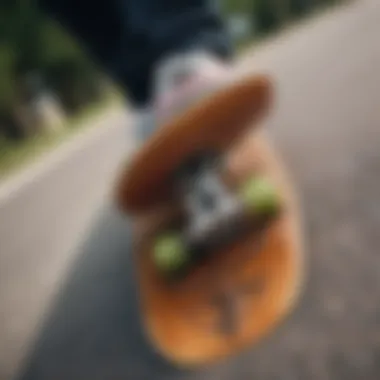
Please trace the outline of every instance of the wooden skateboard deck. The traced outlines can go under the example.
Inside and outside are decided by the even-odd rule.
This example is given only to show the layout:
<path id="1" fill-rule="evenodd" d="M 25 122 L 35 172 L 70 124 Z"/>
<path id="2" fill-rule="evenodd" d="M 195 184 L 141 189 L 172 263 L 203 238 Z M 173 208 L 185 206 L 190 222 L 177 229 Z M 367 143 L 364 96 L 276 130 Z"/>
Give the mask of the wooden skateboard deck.
<path id="1" fill-rule="evenodd" d="M 117 195 L 121 209 L 134 216 L 136 269 L 140 295 L 141 312 L 147 334 L 155 348 L 164 356 L 180 366 L 189 367 L 207 364 L 232 354 L 257 343 L 272 330 L 290 312 L 299 292 L 303 273 L 302 258 L 303 251 L 297 203 L 284 169 L 264 133 L 255 127 L 270 104 L 271 92 L 269 83 L 265 78 L 253 76 L 226 87 L 193 107 L 157 132 L 145 145 L 122 174 Z M 282 211 L 265 228 L 251 229 L 237 240 L 218 248 L 216 253 L 209 256 L 176 281 L 166 281 L 157 270 L 152 255 L 155 236 L 167 225 L 182 225 L 187 216 L 183 213 L 181 201 L 175 196 L 174 181 L 170 174 L 186 157 L 197 151 L 219 149 L 223 154 L 223 177 L 233 190 L 255 173 L 271 179 L 281 193 Z"/>

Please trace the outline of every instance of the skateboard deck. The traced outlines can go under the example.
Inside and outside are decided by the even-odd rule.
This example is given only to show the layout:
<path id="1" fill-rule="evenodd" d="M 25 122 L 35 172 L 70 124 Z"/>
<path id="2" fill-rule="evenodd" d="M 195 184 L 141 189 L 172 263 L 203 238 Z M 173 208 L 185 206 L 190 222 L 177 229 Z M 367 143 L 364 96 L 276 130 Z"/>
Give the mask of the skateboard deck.
<path id="1" fill-rule="evenodd" d="M 121 209 L 134 219 L 134 254 L 139 288 L 141 313 L 147 335 L 157 351 L 177 365 L 188 368 L 207 364 L 223 358 L 255 344 L 272 331 L 291 310 L 298 296 L 303 275 L 301 223 L 294 191 L 279 158 L 264 131 L 257 127 L 270 106 L 272 94 L 270 83 L 265 77 L 251 76 L 238 82 L 231 82 L 208 97 L 195 104 L 163 126 L 143 146 L 122 173 L 117 188 L 117 199 Z M 250 178 L 265 178 L 277 189 L 279 209 L 263 222 L 252 222 L 243 210 L 244 218 L 235 218 L 241 211 L 229 214 L 207 231 L 206 224 L 198 224 L 202 219 L 191 207 L 185 207 L 185 200 L 197 193 L 197 174 L 202 162 L 208 162 L 208 173 L 217 173 L 223 187 L 235 195 Z M 165 277 L 156 265 L 154 253 L 157 248 L 157 237 L 170 230 L 187 237 L 186 249 L 201 252 L 193 264 L 173 277 Z M 191 166 L 192 174 L 181 181 L 182 167 L 194 157 L 199 159 Z M 242 224 L 246 225 L 240 232 L 229 233 L 240 228 L 233 228 Z M 198 235 L 186 225 L 198 227 Z M 226 204 L 235 197 L 229 196 L 221 203 Z M 213 152 L 212 160 L 201 159 Z M 205 183 L 213 176 L 204 175 Z"/>

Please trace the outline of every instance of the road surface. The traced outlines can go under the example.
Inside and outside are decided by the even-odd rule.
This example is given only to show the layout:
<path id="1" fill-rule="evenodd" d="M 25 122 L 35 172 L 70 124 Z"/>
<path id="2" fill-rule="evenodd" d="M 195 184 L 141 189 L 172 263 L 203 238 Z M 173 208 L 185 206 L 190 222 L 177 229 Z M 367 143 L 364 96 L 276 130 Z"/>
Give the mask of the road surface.
<path id="1" fill-rule="evenodd" d="M 246 71 L 264 69 L 274 76 L 278 90 L 276 111 L 267 123 L 270 133 L 289 166 L 299 190 L 304 208 L 306 235 L 309 248 L 308 264 L 309 276 L 301 303 L 290 319 L 258 349 L 253 349 L 206 370 L 190 373 L 176 370 L 153 354 L 144 338 L 138 319 L 131 261 L 128 222 L 114 211 L 107 199 L 110 183 L 126 145 L 127 119 L 119 115 L 112 121 L 115 125 L 103 137 L 88 144 L 33 183 L 26 186 L 0 207 L 0 379 L 35 380 L 143 380 L 227 380 L 234 379 L 287 380 L 375 380 L 380 379 L 380 205 L 379 201 L 380 187 L 380 2 L 362 0 L 291 30 L 263 46 L 246 54 L 239 65 Z"/>

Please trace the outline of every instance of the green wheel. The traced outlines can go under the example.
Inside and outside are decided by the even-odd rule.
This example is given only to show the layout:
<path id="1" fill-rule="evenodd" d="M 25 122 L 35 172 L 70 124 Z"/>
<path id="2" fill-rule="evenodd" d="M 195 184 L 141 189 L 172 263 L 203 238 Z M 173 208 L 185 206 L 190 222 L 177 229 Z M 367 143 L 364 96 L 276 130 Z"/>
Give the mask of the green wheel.
<path id="1" fill-rule="evenodd" d="M 154 260 L 156 268 L 162 273 L 168 275 L 173 274 L 179 271 L 184 268 L 189 261 L 189 254 L 183 241 L 180 235 L 175 233 L 169 233 L 162 235 L 157 238 L 154 247 Z"/>
<path id="2" fill-rule="evenodd" d="M 256 178 L 252 178 L 246 182 L 244 184 L 241 189 L 240 196 L 248 210 L 257 216 L 262 217 L 271 216 L 275 214 L 279 211 L 281 205 L 280 198 L 278 194 L 277 189 L 268 179 L 260 177 Z"/>

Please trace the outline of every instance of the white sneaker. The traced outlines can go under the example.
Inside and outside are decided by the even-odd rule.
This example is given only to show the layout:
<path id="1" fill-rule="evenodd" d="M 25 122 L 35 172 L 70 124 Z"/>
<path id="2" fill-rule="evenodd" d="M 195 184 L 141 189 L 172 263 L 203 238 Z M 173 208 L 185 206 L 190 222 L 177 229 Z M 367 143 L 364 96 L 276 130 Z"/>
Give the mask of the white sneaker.
<path id="1" fill-rule="evenodd" d="M 228 65 L 219 61 L 212 56 L 202 51 L 184 54 L 180 54 L 171 56 L 160 62 L 154 75 L 154 84 L 152 104 L 136 112 L 137 117 L 136 134 L 140 142 L 146 140 L 165 119 L 172 117 L 180 112 L 190 104 L 192 99 L 195 99 L 211 90 L 224 80 L 230 69 Z"/>

